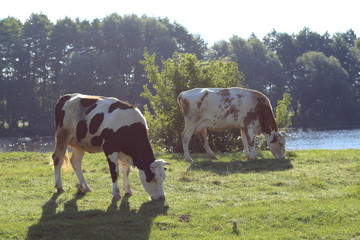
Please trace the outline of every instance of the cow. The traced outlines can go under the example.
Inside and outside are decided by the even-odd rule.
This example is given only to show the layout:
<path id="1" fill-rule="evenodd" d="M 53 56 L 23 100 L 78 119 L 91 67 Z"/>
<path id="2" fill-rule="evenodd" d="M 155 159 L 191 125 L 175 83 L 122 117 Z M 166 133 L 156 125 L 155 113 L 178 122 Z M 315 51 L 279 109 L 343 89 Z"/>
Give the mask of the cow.
<path id="1" fill-rule="evenodd" d="M 265 137 L 270 150 L 275 157 L 281 159 L 285 159 L 285 136 L 279 132 L 274 117 L 273 111 L 269 99 L 263 94 L 257 91 L 248 89 L 233 87 L 235 88 L 197 88 L 186 91 L 180 93 L 177 99 L 178 103 L 182 110 L 184 115 L 185 125 L 182 135 L 182 142 L 185 159 L 189 162 L 193 162 L 189 152 L 189 142 L 194 132 L 199 136 L 206 152 L 211 159 L 216 159 L 214 152 L 210 148 L 208 143 L 207 130 L 219 131 L 236 128 L 240 129 L 245 154 L 248 159 L 256 159 L 254 140 L 255 135 L 263 134 Z"/>
<path id="2" fill-rule="evenodd" d="M 90 192 L 91 190 L 82 173 L 82 159 L 85 152 L 93 153 L 104 152 L 109 166 L 112 180 L 112 192 L 114 200 L 119 200 L 121 197 L 118 185 L 119 167 L 120 162 L 123 175 L 123 187 L 126 195 L 132 195 L 129 179 L 130 166 L 137 167 L 143 187 L 150 196 L 152 200 L 164 199 L 165 195 L 163 186 L 166 175 L 164 166 L 170 164 L 162 160 L 155 160 L 152 148 L 148 138 L 146 121 L 139 109 L 127 103 L 111 97 L 93 96 L 76 93 L 62 96 L 57 102 L 55 109 L 55 123 L 56 127 L 55 140 L 55 149 L 52 157 L 54 165 L 55 185 L 58 193 L 64 192 L 62 185 L 60 173 L 61 167 L 66 158 L 66 152 L 68 145 L 73 149 L 70 161 L 75 171 L 81 187 L 84 192 Z"/>

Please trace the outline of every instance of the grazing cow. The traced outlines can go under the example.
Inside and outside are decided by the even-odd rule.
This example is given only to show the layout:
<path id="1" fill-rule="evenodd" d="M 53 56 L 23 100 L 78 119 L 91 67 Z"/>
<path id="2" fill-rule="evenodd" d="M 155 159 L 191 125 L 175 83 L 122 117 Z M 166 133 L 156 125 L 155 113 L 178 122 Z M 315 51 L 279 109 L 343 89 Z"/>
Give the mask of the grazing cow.
<path id="1" fill-rule="evenodd" d="M 67 146 L 70 145 L 73 149 L 70 161 L 75 171 L 80 183 L 80 187 L 85 191 L 91 191 L 89 186 L 83 175 L 81 165 L 84 152 L 94 153 L 103 151 L 107 159 L 109 165 L 113 186 L 112 188 L 113 198 L 117 200 L 121 198 L 120 191 L 118 186 L 119 166 L 118 159 L 122 165 L 123 179 L 123 186 L 126 195 L 132 195 L 129 182 L 130 165 L 138 168 L 142 184 L 145 189 L 153 200 L 165 198 L 163 184 L 166 176 L 164 165 L 170 164 L 162 160 L 155 160 L 151 146 L 148 137 L 146 120 L 138 109 L 133 106 L 114 98 L 76 94 L 68 94 L 60 98 L 55 106 L 56 144 L 55 150 L 52 156 L 54 162 L 55 180 L 55 186 L 59 193 L 64 192 L 61 181 L 60 170 L 66 155 Z"/>
<path id="2" fill-rule="evenodd" d="M 275 157 L 281 159 L 285 158 L 285 140 L 283 135 L 279 133 L 274 117 L 271 105 L 268 98 L 260 92 L 254 90 L 239 88 L 227 88 L 223 89 L 215 88 L 198 88 L 182 92 L 178 97 L 178 103 L 183 112 L 185 121 L 185 127 L 182 136 L 182 140 L 184 155 L 187 161 L 192 162 L 189 152 L 189 142 L 194 132 L 202 139 L 203 146 L 210 158 L 217 159 L 214 153 L 209 146 L 207 136 L 207 129 L 218 131 L 229 129 L 240 128 L 242 139 L 245 154 L 248 159 L 256 159 L 254 140 L 255 135 L 264 134 L 270 150 Z"/>

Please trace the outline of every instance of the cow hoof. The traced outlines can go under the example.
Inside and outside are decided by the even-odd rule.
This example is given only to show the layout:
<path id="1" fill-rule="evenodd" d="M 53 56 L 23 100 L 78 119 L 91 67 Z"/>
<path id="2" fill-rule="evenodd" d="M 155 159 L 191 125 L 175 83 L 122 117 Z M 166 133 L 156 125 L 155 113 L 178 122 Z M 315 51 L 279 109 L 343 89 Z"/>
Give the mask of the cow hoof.
<path id="1" fill-rule="evenodd" d="M 88 187 L 85 187 L 81 184 L 77 184 L 76 186 L 78 190 L 78 192 L 84 193 L 91 192 L 91 188 L 87 186 Z"/>
<path id="2" fill-rule="evenodd" d="M 62 188 L 58 188 L 57 191 L 58 194 L 64 193 L 66 191 Z"/>
<path id="3" fill-rule="evenodd" d="M 126 191 L 125 196 L 128 197 L 132 196 L 132 191 L 128 192 L 127 193 Z"/>
<path id="4" fill-rule="evenodd" d="M 121 198 L 121 196 L 119 195 L 114 195 L 113 198 L 114 200 L 119 201 Z"/>
<path id="5" fill-rule="evenodd" d="M 213 155 L 209 155 L 210 160 L 211 159 L 218 160 L 217 156 Z"/>
<path id="6" fill-rule="evenodd" d="M 193 161 L 191 158 L 190 159 L 186 159 L 187 162 L 192 163 Z"/>

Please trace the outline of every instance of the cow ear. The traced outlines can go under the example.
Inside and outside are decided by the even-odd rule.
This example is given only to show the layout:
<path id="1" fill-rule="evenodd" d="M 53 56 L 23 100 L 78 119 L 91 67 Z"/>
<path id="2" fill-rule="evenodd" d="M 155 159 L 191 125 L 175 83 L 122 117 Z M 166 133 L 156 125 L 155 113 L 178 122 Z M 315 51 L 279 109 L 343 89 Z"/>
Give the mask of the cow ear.
<path id="1" fill-rule="evenodd" d="M 277 139 L 278 135 L 276 134 L 275 134 L 274 133 L 273 138 L 270 142 L 271 143 L 273 143 L 277 141 Z"/>

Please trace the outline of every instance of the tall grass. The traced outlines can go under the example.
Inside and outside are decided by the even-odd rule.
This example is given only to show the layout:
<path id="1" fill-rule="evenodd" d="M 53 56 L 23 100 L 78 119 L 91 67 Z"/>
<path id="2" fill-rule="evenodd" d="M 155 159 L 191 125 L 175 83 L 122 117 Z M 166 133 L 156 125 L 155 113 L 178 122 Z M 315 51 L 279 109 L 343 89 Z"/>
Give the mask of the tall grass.
<path id="1" fill-rule="evenodd" d="M 329 151 L 325 150 L 289 152 L 287 160 L 276 160 L 267 152 L 258 153 L 259 159 L 255 161 L 246 161 L 242 153 L 229 153 L 219 154 L 219 160 L 209 161 L 204 154 L 193 154 L 194 164 L 185 163 L 181 154 L 158 155 L 173 164 L 168 168 L 165 190 L 167 194 L 166 201 L 151 201 L 141 185 L 137 170 L 133 169 L 130 179 L 133 191 L 133 197 L 124 197 L 118 202 L 112 201 L 111 180 L 106 160 L 102 154 L 86 155 L 83 162 L 84 174 L 94 192 L 85 195 L 77 192 L 77 179 L 73 171 L 63 171 L 62 176 L 66 192 L 60 195 L 55 193 L 52 167 L 49 164 L 50 153 L 0 153 L 0 239 L 236 239 L 360 239 L 360 150 Z"/>

